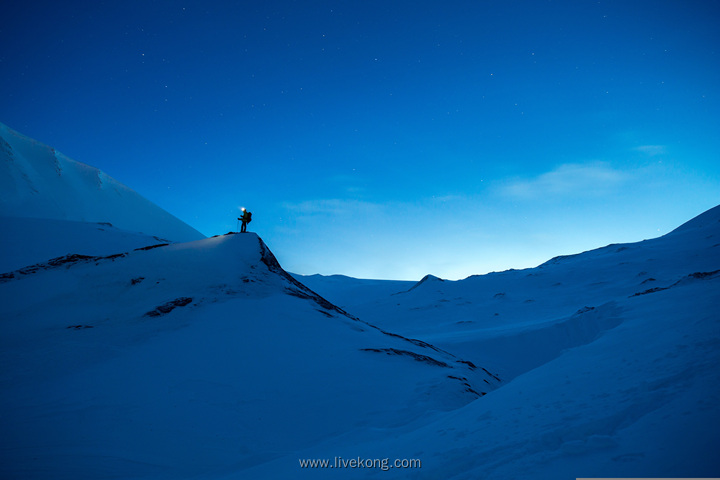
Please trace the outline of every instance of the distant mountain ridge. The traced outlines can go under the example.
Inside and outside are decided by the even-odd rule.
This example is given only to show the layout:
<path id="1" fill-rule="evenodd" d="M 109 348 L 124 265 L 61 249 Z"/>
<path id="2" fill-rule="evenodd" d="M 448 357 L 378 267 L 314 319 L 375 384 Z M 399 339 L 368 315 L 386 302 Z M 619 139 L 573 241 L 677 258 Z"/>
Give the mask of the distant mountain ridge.
<path id="1" fill-rule="evenodd" d="M 173 241 L 191 241 L 206 238 L 201 233 L 148 200 L 133 190 L 96 168 L 73 160 L 51 147 L 23 135 L 0 123 L 0 217 L 36 218 L 98 223 L 107 222 L 120 229 L 161 237 Z"/>

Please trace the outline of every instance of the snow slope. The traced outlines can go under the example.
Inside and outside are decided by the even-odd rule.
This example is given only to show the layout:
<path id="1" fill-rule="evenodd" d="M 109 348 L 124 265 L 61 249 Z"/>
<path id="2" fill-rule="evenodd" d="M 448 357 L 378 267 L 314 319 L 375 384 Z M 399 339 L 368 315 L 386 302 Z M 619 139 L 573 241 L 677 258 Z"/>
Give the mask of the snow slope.
<path id="1" fill-rule="evenodd" d="M 20 134 L 0 123 L 0 217 L 14 217 L 62 220 L 93 223 L 102 222 L 109 223 L 120 229 L 161 237 L 174 241 L 190 241 L 205 238 L 202 234 L 96 168 L 74 161 L 50 147 Z"/>
<path id="2" fill-rule="evenodd" d="M 40 263 L 49 259 L 70 254 L 81 254 L 95 256 L 103 256 L 161 243 L 168 243 L 169 240 L 136 232 L 119 229 L 108 223 L 93 223 L 62 220 L 13 217 L 0 217 L 0 253 L 0 273 L 8 272 L 31 264 Z"/>
<path id="3" fill-rule="evenodd" d="M 0 478 L 166 478 L 220 475 L 251 467 L 339 435 L 360 431 L 398 427 L 424 420 L 428 412 L 456 409 L 495 389 L 501 383 L 483 369 L 429 345 L 380 330 L 335 307 L 284 272 L 263 242 L 254 234 L 230 234 L 192 242 L 157 246 L 105 257 L 66 256 L 0 276 L 0 312 L 3 334 L 0 338 L 0 431 Z"/>
<path id="4" fill-rule="evenodd" d="M 395 293 L 387 295 L 387 286 L 353 300 L 340 294 L 341 305 L 367 321 L 431 343 L 498 372 L 505 385 L 477 401 L 433 420 L 430 424 L 392 436 L 347 442 L 329 449 L 310 449 L 301 456 L 322 458 L 332 455 L 422 455 L 423 471 L 396 470 L 375 473 L 383 478 L 540 479 L 591 477 L 718 477 L 720 470 L 720 324 L 720 207 L 716 207 L 660 238 L 633 244 L 612 245 L 582 254 L 555 258 L 536 268 L 473 277 L 455 282 L 426 281 L 411 290 L 399 283 Z M 293 457 L 266 466 L 257 479 L 292 474 Z M 338 284 L 315 277 L 312 287 L 333 301 Z M 347 471 L 348 476 L 360 476 L 368 471 Z M 313 471 L 300 478 L 320 478 Z"/>

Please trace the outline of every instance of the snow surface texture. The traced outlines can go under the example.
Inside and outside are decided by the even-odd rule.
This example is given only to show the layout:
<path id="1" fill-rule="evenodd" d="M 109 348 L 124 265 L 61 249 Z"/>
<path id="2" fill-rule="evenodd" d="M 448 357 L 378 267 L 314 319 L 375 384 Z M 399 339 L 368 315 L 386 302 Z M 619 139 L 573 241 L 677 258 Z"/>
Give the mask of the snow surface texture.
<path id="1" fill-rule="evenodd" d="M 353 455 L 422 456 L 422 472 L 391 471 L 389 477 L 477 479 L 549 479 L 585 477 L 717 477 L 720 472 L 720 317 L 720 207 L 716 207 L 661 238 L 632 244 L 614 245 L 576 255 L 555 258 L 536 268 L 477 276 L 454 282 L 430 278 L 410 289 L 405 281 L 390 295 L 386 283 L 373 292 L 373 281 L 314 276 L 298 278 L 332 301 L 386 329 L 419 338 L 489 368 L 505 381 L 503 387 L 468 405 L 410 431 L 358 445 L 350 443 L 329 450 L 345 458 Z M 290 474 L 291 458 L 260 471 Z M 310 458 L 329 455 L 328 449 L 313 449 L 302 454 Z M 363 298 L 343 295 L 349 289 L 364 289 Z"/>
<path id="2" fill-rule="evenodd" d="M 388 333 L 351 316 L 315 294 L 283 271 L 270 251 L 254 233 L 221 236 L 189 243 L 162 245 L 109 256 L 66 256 L 4 274 L 0 280 L 4 334 L 0 340 L 3 394 L 0 400 L 2 439 L 0 474 L 3 478 L 40 478 L 53 471 L 53 478 L 84 478 L 144 476 L 178 478 L 214 471 L 227 472 L 246 468 L 348 431 L 404 426 L 433 411 L 459 409 L 502 383 L 478 366 L 419 341 Z"/>
<path id="3" fill-rule="evenodd" d="M 173 245 L 161 231 L 98 224 L 98 218 L 48 221 L 58 240 L 39 234 L 41 201 L 18 202 L 17 191 L 2 198 L 13 202 L 12 214 L 3 202 L 4 228 L 13 228 L 14 248 L 1 250 L 0 265 L 10 266 L 0 276 L 0 478 L 57 479 L 136 478 L 270 479 L 279 478 L 569 479 L 607 477 L 718 477 L 720 440 L 720 207 L 716 207 L 661 238 L 552 259 L 537 268 L 475 276 L 454 283 L 429 276 L 416 283 L 287 274 L 257 234 L 231 234 Z M 299 459 L 340 459 L 420 459 L 422 468 L 300 468 Z M 76 177 L 63 174 L 51 188 L 31 175 L 17 184 L 65 192 L 62 182 Z M 123 203 L 127 217 L 144 217 L 145 203 Z M 97 189 L 77 188 L 79 204 L 93 203 Z M 25 139 L 16 144 L 42 152 L 44 148 Z M 13 145 L 11 162 L 21 156 Z"/>
<path id="4" fill-rule="evenodd" d="M 70 159 L 48 146 L 20 134 L 0 123 L 0 217 L 15 217 L 109 223 L 118 228 L 135 232 L 143 232 L 150 236 L 158 236 L 174 241 L 189 241 L 204 238 L 202 234 L 98 169 Z"/>

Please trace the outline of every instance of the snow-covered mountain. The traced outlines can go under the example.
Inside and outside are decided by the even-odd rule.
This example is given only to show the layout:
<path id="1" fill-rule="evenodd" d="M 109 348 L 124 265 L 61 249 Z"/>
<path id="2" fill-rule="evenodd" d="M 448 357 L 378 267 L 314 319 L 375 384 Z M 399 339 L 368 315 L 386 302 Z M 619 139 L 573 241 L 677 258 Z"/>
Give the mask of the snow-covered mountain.
<path id="1" fill-rule="evenodd" d="M 154 246 L 109 256 L 66 256 L 4 274 L 0 279 L 1 311 L 4 334 L 0 340 L 2 437 L 0 469 L 2 478 L 40 478 L 53 471 L 53 478 L 137 477 L 141 476 L 182 478 L 210 471 L 225 472 L 252 466 L 350 431 L 406 425 L 432 412 L 459 408 L 495 389 L 502 382 L 481 367 L 428 344 L 381 330 L 335 307 L 284 272 L 266 245 L 254 234 L 230 234 L 193 242 Z"/>
<path id="2" fill-rule="evenodd" d="M 617 244 L 580 254 L 554 258 L 539 267 L 470 277 L 460 281 L 425 280 L 410 288 L 406 282 L 376 284 L 372 281 L 315 276 L 297 278 L 340 306 L 384 328 L 427 341 L 495 371 L 507 383 L 487 396 L 415 430 L 333 449 L 334 455 L 365 455 L 380 451 L 390 456 L 423 451 L 423 478 L 545 479 L 589 477 L 718 477 L 720 467 L 717 452 L 720 447 L 720 229 L 720 207 L 715 207 L 661 238 L 630 244 Z M 267 478 L 292 472 L 289 459 L 266 468 Z M 307 457 L 328 456 L 327 450 L 317 449 L 302 453 Z M 362 296 L 345 295 L 351 289 L 364 292 Z M 402 478 L 409 472 L 392 472 Z"/>
<path id="3" fill-rule="evenodd" d="M 98 169 L 73 160 L 50 147 L 21 134 L 0 123 L 0 217 L 15 217 L 95 223 L 109 223 L 120 229 L 164 238 L 170 241 L 189 241 L 201 239 L 204 235 Z"/>
<path id="4" fill-rule="evenodd" d="M 228 234 L 207 239 L 93 168 L 66 159 L 48 148 L 3 127 L 0 228 L 0 478 L 159 478 L 252 479 L 305 478 L 550 479 L 588 477 L 717 477 L 720 472 L 720 315 L 720 206 L 708 211 L 663 237 L 551 259 L 538 267 L 446 281 L 430 275 L 417 282 L 364 280 L 341 276 L 292 276 L 283 270 L 265 243 L 255 234 Z"/>
<path id="5" fill-rule="evenodd" d="M 534 326 L 541 320 L 549 320 L 615 299 L 628 297 L 652 288 L 663 289 L 691 273 L 717 270 L 720 241 L 720 205 L 689 221 L 663 237 L 630 244 L 615 244 L 579 254 L 556 257 L 535 268 L 476 275 L 458 281 L 442 280 L 429 274 L 418 282 L 366 280 L 340 276 L 296 275 L 297 279 L 335 303 L 362 317 L 371 316 L 377 323 L 404 331 L 423 333 L 458 331 L 472 332 L 476 327 L 485 329 L 524 323 L 531 318 Z"/>

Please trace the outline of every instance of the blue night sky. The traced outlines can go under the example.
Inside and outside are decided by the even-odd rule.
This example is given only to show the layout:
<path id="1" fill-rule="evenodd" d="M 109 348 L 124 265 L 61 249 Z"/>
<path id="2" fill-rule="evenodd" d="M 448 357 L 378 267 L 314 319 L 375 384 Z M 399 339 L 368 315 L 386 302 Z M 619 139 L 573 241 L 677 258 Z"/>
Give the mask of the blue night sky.
<path id="1" fill-rule="evenodd" d="M 713 1 L 483 1 L 278 1 L 26 1 L 5 2 L 0 35 L 0 122 L 77 160 L 99 168 L 209 236 L 234 230 L 240 205 L 254 212 L 250 230 L 260 234 L 286 269 L 298 273 L 342 274 L 368 278 L 417 279 L 428 273 L 452 280 L 490 271 L 534 266 L 556 255 L 659 236 L 720 202 L 720 3 Z"/>

